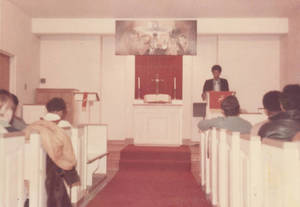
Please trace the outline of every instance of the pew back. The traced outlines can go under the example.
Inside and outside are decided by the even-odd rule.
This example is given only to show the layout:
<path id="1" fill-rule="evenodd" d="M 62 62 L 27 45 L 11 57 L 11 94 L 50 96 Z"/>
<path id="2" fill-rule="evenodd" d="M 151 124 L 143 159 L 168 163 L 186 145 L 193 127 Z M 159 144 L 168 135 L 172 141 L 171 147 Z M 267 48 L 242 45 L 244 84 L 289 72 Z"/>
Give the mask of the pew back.
<path id="1" fill-rule="evenodd" d="M 24 191 L 24 167 L 23 169 L 24 163 L 24 143 L 25 145 L 24 136 L 22 133 L 9 133 L 5 134 L 0 134 L 0 163 L 1 167 L 0 174 L 0 207 L 22 207 L 24 203 L 23 193 Z"/>
<path id="2" fill-rule="evenodd" d="M 47 196 L 45 187 L 46 171 L 46 154 L 41 145 L 41 139 L 40 135 L 36 133 L 32 133 L 28 142 L 26 140 L 25 155 L 25 170 L 27 173 L 25 177 L 29 182 L 29 203 L 30 207 L 43 207 L 47 206 Z"/>
<path id="3" fill-rule="evenodd" d="M 224 207 L 254 207 L 258 206 L 269 207 L 273 207 L 300 206 L 300 142 L 284 142 L 265 138 L 262 144 L 260 136 L 241 135 L 237 132 L 227 132 L 223 129 L 212 129 L 201 134 L 200 147 L 201 184 L 211 200 L 213 205 Z"/>
<path id="4" fill-rule="evenodd" d="M 106 153 L 107 153 L 107 125 L 101 124 L 88 124 L 86 130 L 86 136 L 88 137 L 87 142 L 88 161 L 91 160 L 95 159 L 100 156 Z M 90 186 L 92 185 L 92 180 L 93 174 L 105 174 L 107 173 L 106 162 L 107 164 L 107 159 L 108 158 L 104 157 L 103 158 L 98 160 L 97 162 L 93 162 L 87 165 L 87 185 Z"/>
<path id="5" fill-rule="evenodd" d="M 299 198 L 300 190 L 300 159 L 299 161 L 300 143 L 298 142 L 284 142 L 277 140 L 273 140 L 267 138 L 263 140 L 262 151 L 263 161 L 263 170 L 261 175 L 263 178 L 263 205 L 266 206 L 278 207 L 285 206 L 293 207 L 300 206 L 300 196 Z"/>
<path id="6" fill-rule="evenodd" d="M 41 139 L 39 134 L 33 133 L 30 135 L 29 140 L 25 140 L 24 134 L 20 132 L 16 133 L 0 134 L 0 162 L 1 166 L 0 177 L 0 207 L 23 207 L 25 198 L 29 198 L 29 203 L 30 207 L 47 207 L 47 194 L 45 189 L 46 167 L 46 154 L 41 145 Z M 106 174 L 106 157 L 101 159 L 97 158 L 100 155 L 107 153 L 107 125 L 93 124 L 95 125 L 82 125 L 75 128 L 65 128 L 66 133 L 70 135 L 74 151 L 77 161 L 77 165 L 76 167 L 81 180 L 81 185 L 72 187 L 71 200 L 74 204 L 85 196 L 87 192 L 87 187 L 92 184 L 92 177 L 94 173 L 99 173 Z M 28 186 L 28 195 L 25 193 L 24 186 L 25 179 Z M 89 163 L 89 159 L 95 159 L 95 155 L 97 161 Z"/>

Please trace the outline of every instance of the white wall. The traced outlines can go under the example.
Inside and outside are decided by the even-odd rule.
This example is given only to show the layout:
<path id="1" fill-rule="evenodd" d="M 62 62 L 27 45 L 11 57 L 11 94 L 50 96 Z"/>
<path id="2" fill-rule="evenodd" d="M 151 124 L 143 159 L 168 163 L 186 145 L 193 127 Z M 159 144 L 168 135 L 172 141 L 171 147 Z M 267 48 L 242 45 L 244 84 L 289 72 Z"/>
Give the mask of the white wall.
<path id="1" fill-rule="evenodd" d="M 40 65 L 41 69 L 40 74 L 41 78 L 46 78 L 46 84 L 40 84 L 40 87 L 45 88 L 73 88 L 78 89 L 81 91 L 100 92 L 100 72 L 101 68 L 100 64 L 101 48 L 101 40 L 100 36 L 58 35 L 54 36 L 45 36 L 41 37 L 41 63 Z"/>
<path id="2" fill-rule="evenodd" d="M 282 67 L 283 73 L 285 73 L 284 85 L 286 84 L 295 83 L 300 84 L 300 49 L 299 51 L 300 45 L 300 8 L 297 8 L 291 15 L 289 19 L 289 29 L 290 27 L 289 33 L 287 37 L 286 43 L 287 45 L 287 63 L 283 69 Z"/>
<path id="3" fill-rule="evenodd" d="M 77 88 L 81 90 L 101 90 L 101 121 L 108 125 L 108 139 L 121 139 L 133 137 L 133 111 L 135 66 L 134 65 L 134 56 L 118 56 L 114 55 L 115 40 L 113 35 L 99 36 L 90 36 L 57 35 L 41 37 L 41 77 L 47 77 L 47 82 L 42 87 L 71 88 Z M 263 95 L 266 91 L 280 88 L 279 74 L 280 70 L 279 52 L 280 48 L 280 37 L 272 35 L 219 35 L 198 35 L 198 56 L 184 56 L 183 61 L 183 130 L 183 138 L 191 138 L 194 127 L 192 116 L 192 103 L 201 101 L 202 88 L 205 80 L 212 77 L 210 69 L 213 64 L 219 63 L 223 68 L 222 76 L 228 79 L 231 90 L 236 91 L 242 107 L 250 112 L 257 111 L 257 107 L 262 107 L 261 101 Z"/>
<path id="4" fill-rule="evenodd" d="M 240 102 L 241 108 L 242 108 L 250 112 L 257 112 L 257 108 L 262 106 L 262 98 L 265 93 L 270 90 L 280 90 L 280 40 L 279 36 L 265 35 L 247 35 L 245 36 L 220 36 L 219 41 L 219 62 L 223 67 L 224 71 L 222 75 L 228 79 L 230 86 L 230 90 L 235 91 Z"/>
<path id="5" fill-rule="evenodd" d="M 31 18 L 28 16 L 21 10 L 8 1 L 6 0 L 1 0 L 0 9 L 0 50 L 5 53 L 11 56 L 11 69 L 10 74 L 11 78 L 10 82 L 10 90 L 16 93 L 19 98 L 21 103 L 33 103 L 34 99 L 34 94 L 35 88 L 37 88 L 39 84 L 39 42 L 39 38 L 31 33 Z"/>
<path id="6" fill-rule="evenodd" d="M 220 64 L 223 70 L 221 76 L 227 79 L 229 83 L 230 90 L 236 91 L 236 94 L 240 101 L 241 107 L 249 112 L 256 112 L 258 107 L 262 107 L 262 97 L 264 93 L 270 90 L 280 90 L 280 37 L 272 35 L 221 35 L 217 36 L 213 35 L 211 36 L 198 36 L 198 53 L 194 60 L 192 82 L 193 80 L 193 102 L 197 102 L 201 101 L 201 96 L 203 84 L 206 79 L 213 78 L 210 69 L 213 64 Z"/>
<path id="7" fill-rule="evenodd" d="M 108 135 L 109 139 L 122 139 L 130 137 L 133 137 L 132 123 L 133 121 L 133 110 L 134 88 L 134 56 L 116 56 L 114 50 L 115 40 L 113 35 L 103 37 L 103 58 L 102 56 L 103 64 L 103 71 L 102 76 L 103 80 L 102 87 L 103 94 L 102 95 L 103 99 L 102 106 L 102 115 L 101 115 L 103 123 L 108 124 Z"/>

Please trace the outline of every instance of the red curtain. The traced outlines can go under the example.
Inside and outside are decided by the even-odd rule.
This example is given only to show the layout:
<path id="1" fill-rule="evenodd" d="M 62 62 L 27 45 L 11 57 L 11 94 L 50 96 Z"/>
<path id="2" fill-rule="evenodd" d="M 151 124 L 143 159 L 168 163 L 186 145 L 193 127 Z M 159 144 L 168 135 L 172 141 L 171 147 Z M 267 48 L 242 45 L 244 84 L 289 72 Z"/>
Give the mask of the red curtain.
<path id="1" fill-rule="evenodd" d="M 145 94 L 156 94 L 156 83 L 154 79 L 159 78 L 159 93 L 164 94 L 168 94 L 174 99 L 176 95 L 176 99 L 182 99 L 182 56 L 170 56 L 164 55 L 160 56 L 157 55 L 153 56 L 135 56 L 135 98 L 138 99 L 138 86 L 140 81 L 140 96 L 142 99 Z"/>

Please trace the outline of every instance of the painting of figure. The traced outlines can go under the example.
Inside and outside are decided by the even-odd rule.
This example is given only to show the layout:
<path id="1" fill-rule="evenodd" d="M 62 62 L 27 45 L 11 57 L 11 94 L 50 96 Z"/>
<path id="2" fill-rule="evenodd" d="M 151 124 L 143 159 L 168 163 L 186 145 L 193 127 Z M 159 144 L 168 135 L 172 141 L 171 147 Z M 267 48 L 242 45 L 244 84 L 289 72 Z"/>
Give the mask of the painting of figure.
<path id="1" fill-rule="evenodd" d="M 116 55 L 196 55 L 197 37 L 197 23 L 195 20 L 169 21 L 160 21 L 156 20 L 152 21 L 138 21 L 116 20 Z"/>

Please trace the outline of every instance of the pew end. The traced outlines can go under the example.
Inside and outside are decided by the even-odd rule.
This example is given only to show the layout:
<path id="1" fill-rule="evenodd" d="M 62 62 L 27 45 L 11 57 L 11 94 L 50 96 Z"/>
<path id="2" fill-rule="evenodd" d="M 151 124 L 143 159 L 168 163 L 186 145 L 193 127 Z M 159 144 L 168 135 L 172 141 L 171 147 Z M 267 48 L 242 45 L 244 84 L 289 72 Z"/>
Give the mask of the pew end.
<path id="1" fill-rule="evenodd" d="M 0 206 L 8 206 L 23 207 L 25 198 L 24 197 L 24 147 L 25 143 L 24 134 L 20 132 L 10 133 L 0 134 L 0 162 L 1 166 L 0 175 Z"/>

